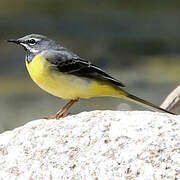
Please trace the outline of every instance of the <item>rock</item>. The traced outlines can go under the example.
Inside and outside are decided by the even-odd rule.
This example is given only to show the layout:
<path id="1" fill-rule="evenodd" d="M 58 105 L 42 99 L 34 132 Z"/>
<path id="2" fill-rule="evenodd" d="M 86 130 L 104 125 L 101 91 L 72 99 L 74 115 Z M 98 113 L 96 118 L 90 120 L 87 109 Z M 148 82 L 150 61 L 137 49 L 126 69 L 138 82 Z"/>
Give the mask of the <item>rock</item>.
<path id="1" fill-rule="evenodd" d="M 23 126 L 10 131 L 5 132 L 0 135 L 0 179 L 15 180 L 23 180 L 27 179 L 36 180 L 59 180 L 63 179 L 86 180 L 92 179 L 95 180 L 144 179 L 180 179 L 180 116 L 172 115 L 164 113 L 157 113 L 141 111 L 128 112 L 112 111 L 95 111 L 91 112 L 85 112 L 58 120 L 37 120 L 29 122 Z"/>

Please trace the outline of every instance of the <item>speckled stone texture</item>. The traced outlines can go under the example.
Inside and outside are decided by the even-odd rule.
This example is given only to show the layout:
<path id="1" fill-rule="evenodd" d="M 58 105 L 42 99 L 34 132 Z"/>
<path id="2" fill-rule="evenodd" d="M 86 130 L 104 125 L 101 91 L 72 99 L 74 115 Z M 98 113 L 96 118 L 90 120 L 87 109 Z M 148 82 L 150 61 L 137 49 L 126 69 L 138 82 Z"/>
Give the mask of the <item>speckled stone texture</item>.
<path id="1" fill-rule="evenodd" d="M 0 135 L 0 179 L 7 180 L 61 180 L 66 179 L 81 180 L 130 180 L 138 179 L 145 180 L 176 179 L 180 179 L 180 116 L 158 113 L 137 111 L 133 112 L 107 111 L 95 111 L 91 112 L 85 112 L 58 120 L 38 120 L 32 121 L 23 126 L 10 131 L 5 132 Z"/>

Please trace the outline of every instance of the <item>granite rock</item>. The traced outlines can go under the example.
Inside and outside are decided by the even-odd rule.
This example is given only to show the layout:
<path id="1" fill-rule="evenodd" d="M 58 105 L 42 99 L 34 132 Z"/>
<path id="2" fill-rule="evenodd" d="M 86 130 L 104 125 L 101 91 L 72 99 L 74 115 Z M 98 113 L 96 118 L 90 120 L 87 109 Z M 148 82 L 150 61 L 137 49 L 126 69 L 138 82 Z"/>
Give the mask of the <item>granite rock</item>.
<path id="1" fill-rule="evenodd" d="M 148 180 L 155 179 L 180 179 L 180 116 L 163 113 L 158 113 L 142 111 L 136 111 L 132 112 L 126 111 L 93 111 L 91 112 L 84 112 L 58 120 L 45 120 L 43 119 L 31 121 L 23 126 L 10 131 L 5 132 L 0 135 L 0 179 L 4 180 L 50 180 L 70 179 L 79 180 L 107 180 L 144 179 Z"/>

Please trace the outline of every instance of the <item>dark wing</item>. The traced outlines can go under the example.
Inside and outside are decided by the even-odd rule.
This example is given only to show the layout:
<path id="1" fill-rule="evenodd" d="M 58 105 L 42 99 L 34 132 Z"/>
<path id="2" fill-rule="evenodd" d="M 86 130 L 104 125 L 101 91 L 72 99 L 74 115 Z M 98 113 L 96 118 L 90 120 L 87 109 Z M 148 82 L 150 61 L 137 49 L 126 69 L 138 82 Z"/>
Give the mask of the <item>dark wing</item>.
<path id="1" fill-rule="evenodd" d="M 121 82 L 115 79 L 98 67 L 82 59 L 68 50 L 63 48 L 63 49 L 57 51 L 53 50 L 44 51 L 43 54 L 44 57 L 50 62 L 55 65 L 56 69 L 61 72 L 68 74 L 72 74 L 72 75 L 84 77 L 93 79 L 101 81 L 107 81 L 113 84 L 118 86 L 125 87 Z"/>

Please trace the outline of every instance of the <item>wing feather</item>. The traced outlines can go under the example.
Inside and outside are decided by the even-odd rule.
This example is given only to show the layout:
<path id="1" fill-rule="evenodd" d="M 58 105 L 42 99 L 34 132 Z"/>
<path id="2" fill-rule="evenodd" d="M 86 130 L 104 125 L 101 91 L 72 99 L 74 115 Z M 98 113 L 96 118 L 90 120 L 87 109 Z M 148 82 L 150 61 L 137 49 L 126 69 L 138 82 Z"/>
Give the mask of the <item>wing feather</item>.
<path id="1" fill-rule="evenodd" d="M 122 83 L 105 72 L 97 66 L 89 62 L 82 59 L 81 58 L 70 51 L 64 48 L 58 51 L 54 50 L 43 51 L 43 56 L 50 62 L 55 65 L 57 71 L 62 72 L 68 74 L 72 74 L 72 75 L 84 77 L 94 79 L 101 81 L 106 81 L 113 84 L 118 86 L 125 87 L 123 83 Z"/>

